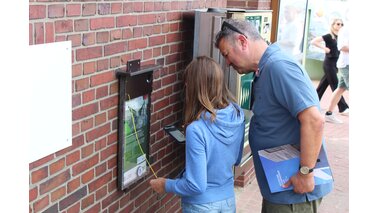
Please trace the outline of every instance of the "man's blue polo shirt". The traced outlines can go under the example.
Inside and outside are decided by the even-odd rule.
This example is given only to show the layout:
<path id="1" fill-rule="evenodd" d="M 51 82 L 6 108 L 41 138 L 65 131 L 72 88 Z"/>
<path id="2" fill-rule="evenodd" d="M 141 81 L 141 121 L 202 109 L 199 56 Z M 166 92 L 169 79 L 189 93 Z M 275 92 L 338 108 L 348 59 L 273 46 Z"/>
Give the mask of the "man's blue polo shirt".
<path id="1" fill-rule="evenodd" d="M 254 81 L 254 91 L 255 101 L 252 109 L 253 113 L 250 126 L 249 135 L 249 142 L 252 150 L 257 180 L 263 197 L 270 202 L 280 204 L 291 204 L 304 202 L 318 199 L 329 193 L 333 187 L 333 183 L 328 184 L 316 185 L 314 191 L 303 195 L 294 193 L 293 190 L 275 193 L 270 193 L 269 187 L 258 156 L 258 150 L 274 147 L 286 144 L 300 144 L 300 123 L 297 117 L 298 113 L 312 106 L 316 106 L 320 111 L 320 106 L 318 96 L 306 71 L 289 56 L 285 55 L 282 51 L 276 44 L 271 44 L 263 55 L 259 63 L 259 72 Z"/>

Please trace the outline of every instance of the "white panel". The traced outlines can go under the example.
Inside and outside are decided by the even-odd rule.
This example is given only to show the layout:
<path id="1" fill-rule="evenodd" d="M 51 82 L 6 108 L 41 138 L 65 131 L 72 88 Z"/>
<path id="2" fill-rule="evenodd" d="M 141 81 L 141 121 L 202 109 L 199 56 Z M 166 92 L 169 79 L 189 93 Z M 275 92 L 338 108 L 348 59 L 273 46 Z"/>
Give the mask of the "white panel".
<path id="1" fill-rule="evenodd" d="M 29 163 L 44 157 L 71 145 L 72 143 L 72 104 L 71 83 L 72 79 L 71 50 L 71 41 L 67 41 L 36 45 L 31 45 L 28 49 L 28 63 L 25 75 L 29 80 L 30 88 L 25 88 L 31 97 L 25 105 L 25 109 L 29 110 L 29 132 L 30 136 L 29 147 Z"/>

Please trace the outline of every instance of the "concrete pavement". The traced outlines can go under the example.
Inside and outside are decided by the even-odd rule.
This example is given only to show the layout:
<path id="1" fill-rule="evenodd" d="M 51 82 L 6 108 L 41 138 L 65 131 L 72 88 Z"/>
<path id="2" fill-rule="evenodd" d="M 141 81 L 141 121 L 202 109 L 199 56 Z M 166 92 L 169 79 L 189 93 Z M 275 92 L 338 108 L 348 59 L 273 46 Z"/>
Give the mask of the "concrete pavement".
<path id="1" fill-rule="evenodd" d="M 329 162 L 330 162 L 334 178 L 334 188 L 331 193 L 324 197 L 319 210 L 318 213 L 349 213 L 349 116 L 342 116 L 337 113 L 334 114 L 345 123 L 341 124 L 334 124 L 326 122 L 325 127 L 326 146 Z M 235 187 L 237 207 L 237 213 L 261 213 L 261 200 L 262 200 L 257 183 L 256 179 L 253 179 L 250 184 L 249 184 L 243 188 Z M 322 98 L 321 103 L 322 113 L 326 110 L 330 101 L 331 94 L 332 94 L 329 87 Z M 344 94 L 345 101 L 349 104 L 349 94 L 347 90 Z M 318 82 L 314 82 L 314 86 L 316 86 Z"/>

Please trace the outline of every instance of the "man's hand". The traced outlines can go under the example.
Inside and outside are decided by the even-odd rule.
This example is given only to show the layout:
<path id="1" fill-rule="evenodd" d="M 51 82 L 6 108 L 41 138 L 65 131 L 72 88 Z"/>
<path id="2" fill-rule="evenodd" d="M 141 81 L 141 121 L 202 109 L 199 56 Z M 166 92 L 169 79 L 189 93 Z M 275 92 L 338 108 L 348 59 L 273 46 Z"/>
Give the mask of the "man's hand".
<path id="1" fill-rule="evenodd" d="M 313 191 L 315 187 L 314 174 L 312 173 L 306 175 L 300 174 L 298 171 L 295 176 L 294 174 L 282 187 L 286 188 L 293 184 L 293 189 L 295 193 L 302 194 L 306 193 L 311 192 Z"/>
<path id="2" fill-rule="evenodd" d="M 150 184 L 153 190 L 158 193 L 161 194 L 161 193 L 165 193 L 165 185 L 166 179 L 164 178 L 156 178 L 158 179 L 154 179 L 150 180 Z"/>

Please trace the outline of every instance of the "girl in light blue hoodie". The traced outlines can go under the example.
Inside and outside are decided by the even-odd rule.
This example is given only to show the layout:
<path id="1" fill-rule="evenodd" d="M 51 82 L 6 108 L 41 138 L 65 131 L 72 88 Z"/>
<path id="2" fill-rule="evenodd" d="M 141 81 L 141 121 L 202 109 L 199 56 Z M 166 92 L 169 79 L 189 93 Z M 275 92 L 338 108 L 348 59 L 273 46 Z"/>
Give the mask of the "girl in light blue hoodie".
<path id="1" fill-rule="evenodd" d="M 236 212 L 234 188 L 234 181 L 233 166 L 239 164 L 241 160 L 244 140 L 244 135 L 245 127 L 243 110 L 236 103 L 224 80 L 224 75 L 223 71 L 217 62 L 210 58 L 205 56 L 200 56 L 193 60 L 186 68 L 184 74 L 184 79 L 186 87 L 184 118 L 186 130 L 186 166 L 182 177 L 175 179 L 158 178 L 150 181 L 150 184 L 154 191 L 161 193 L 167 192 L 179 195 L 182 199 L 182 206 L 183 212 Z"/>

